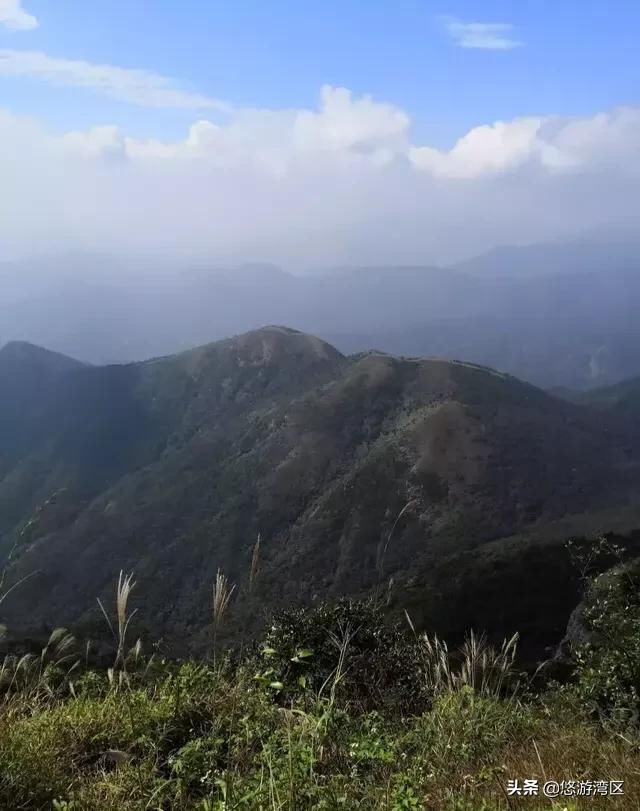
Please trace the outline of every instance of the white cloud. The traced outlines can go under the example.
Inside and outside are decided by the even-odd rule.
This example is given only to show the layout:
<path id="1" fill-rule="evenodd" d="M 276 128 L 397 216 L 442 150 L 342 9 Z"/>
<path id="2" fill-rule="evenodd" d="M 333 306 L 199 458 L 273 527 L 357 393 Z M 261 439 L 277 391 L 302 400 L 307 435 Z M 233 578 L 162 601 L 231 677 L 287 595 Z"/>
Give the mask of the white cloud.
<path id="1" fill-rule="evenodd" d="M 458 46 L 469 49 L 506 50 L 522 46 L 522 42 L 514 38 L 514 28 L 513 24 L 503 23 L 465 22 L 452 17 L 445 17 L 441 19 L 447 32 Z"/>
<path id="2" fill-rule="evenodd" d="M 459 139 L 450 151 L 442 151 L 428 146 L 411 148 L 410 157 L 416 166 L 435 175 L 454 178 L 470 178 L 489 173 L 494 173 L 514 168 L 533 158 L 537 147 L 536 139 L 543 120 L 537 118 L 523 118 L 508 122 L 499 121 L 493 124 L 480 126 L 469 131 L 466 135 Z"/>
<path id="3" fill-rule="evenodd" d="M 4 25 L 6 27 L 13 30 L 30 30 L 36 28 L 38 24 L 37 18 L 23 9 L 21 0 L 0 0 L 0 26 Z"/>
<path id="4" fill-rule="evenodd" d="M 613 171 L 637 172 L 640 167 L 640 145 L 637 134 L 640 123 L 640 108 L 627 107 L 585 118 L 564 119 L 556 117 L 537 117 L 519 118 L 474 128 L 457 141 L 450 150 L 439 150 L 428 146 L 410 147 L 409 158 L 417 168 L 439 177 L 455 179 L 472 179 L 490 175 L 498 175 L 529 165 L 536 165 L 550 175 L 607 168 Z"/>
<path id="5" fill-rule="evenodd" d="M 294 126 L 294 143 L 301 149 L 354 150 L 365 153 L 385 149 L 393 151 L 404 147 L 410 122 L 406 113 L 394 106 L 373 101 L 368 95 L 354 100 L 350 90 L 326 86 L 321 89 L 321 103 L 319 112 L 301 111 L 296 114 Z"/>
<path id="6" fill-rule="evenodd" d="M 218 100 L 196 93 L 180 89 L 172 79 L 148 71 L 123 68 L 109 65 L 94 64 L 89 62 L 51 57 L 41 52 L 9 49 L 0 49 L 0 76 L 17 77 L 32 77 L 54 85 L 84 88 L 117 100 L 148 107 L 198 109 L 228 109 L 228 105 Z"/>
<path id="7" fill-rule="evenodd" d="M 409 116 L 398 107 L 351 94 L 347 89 L 324 87 L 317 109 L 281 110 L 233 110 L 223 126 L 202 117 L 178 141 L 134 137 L 112 125 L 54 135 L 36 121 L 0 112 L 0 243 L 5 251 L 54 250 L 143 251 L 183 256 L 206 253 L 216 257 L 294 263 L 413 263 L 451 259 L 504 242 L 545 240 L 590 229 L 611 221 L 640 217 L 640 108 L 628 107 L 581 118 L 529 117 L 474 127 L 448 150 L 412 142 Z"/>
<path id="8" fill-rule="evenodd" d="M 121 159 L 126 159 L 127 155 L 126 140 L 118 128 L 114 126 L 103 126 L 92 128 L 86 131 L 74 131 L 66 133 L 61 137 L 60 141 L 63 146 L 67 147 L 70 152 L 85 157 L 106 159 L 110 158 Z"/>
<path id="9" fill-rule="evenodd" d="M 334 160 L 347 157 L 353 160 L 359 156 L 362 160 L 381 165 L 407 153 L 410 120 L 406 113 L 393 105 L 375 102 L 371 97 L 354 98 L 348 89 L 325 86 L 321 89 L 319 110 L 268 110 L 252 109 L 236 110 L 226 125 L 215 124 L 205 119 L 193 124 L 185 140 L 173 143 L 127 140 L 127 153 L 136 158 L 193 159 L 212 165 L 231 167 L 252 167 L 277 175 L 314 154 L 317 161 L 330 154 Z"/>

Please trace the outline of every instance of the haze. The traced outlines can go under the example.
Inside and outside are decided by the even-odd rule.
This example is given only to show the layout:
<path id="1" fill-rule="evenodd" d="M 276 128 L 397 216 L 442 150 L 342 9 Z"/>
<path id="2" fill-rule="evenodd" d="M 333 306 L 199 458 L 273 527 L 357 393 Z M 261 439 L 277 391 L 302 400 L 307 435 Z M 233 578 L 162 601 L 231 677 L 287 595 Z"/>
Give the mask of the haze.
<path id="1" fill-rule="evenodd" d="M 535 242 L 582 233 L 636 216 L 640 188 L 639 109 L 629 107 L 580 118 L 524 118 L 501 122 L 480 122 L 446 151 L 415 141 L 409 114 L 392 104 L 326 86 L 316 106 L 298 110 L 232 110 L 219 125 L 202 118 L 179 140 L 136 139 L 117 126 L 102 126 L 83 131 L 53 132 L 44 122 L 5 112 L 0 117 L 0 168 L 4 189 L 0 206 L 0 238 L 8 255 L 89 251 L 161 255 L 181 259 L 205 255 L 217 260 L 273 261 L 290 265 L 394 263 L 428 263 L 456 260 L 504 242 Z M 0 56 L 0 75 L 11 59 Z"/>
<path id="2" fill-rule="evenodd" d="M 637 369 L 617 357 L 603 378 L 603 356 L 634 327 L 626 306 L 636 292 L 634 278 L 614 276 L 637 267 L 640 177 L 640 108 L 630 88 L 638 66 L 624 55 L 630 20 L 613 20 L 571 3 L 582 15 L 583 37 L 574 42 L 572 15 L 558 17 L 554 37 L 535 14 L 479 21 L 468 7 L 440 17 L 406 3 L 387 15 L 329 4 L 311 19 L 292 7 L 267 16 L 252 8 L 265 47 L 231 11 L 191 0 L 181 13 L 169 7 L 141 19 L 140 10 L 118 3 L 88 11 L 52 3 L 0 0 L 0 158 L 1 340 L 29 340 L 95 363 L 142 359 L 275 322 L 314 331 L 346 348 L 472 356 L 543 384 L 559 383 L 547 360 L 531 363 L 539 343 L 552 347 L 561 329 L 582 353 L 571 383 L 608 382 Z M 505 331 L 526 321 L 522 362 L 477 344 L 501 345 Z M 587 94 L 586 70 L 596 65 L 602 73 Z M 550 282 L 545 277 L 569 273 L 574 281 Z M 348 268 L 376 266 L 376 273 L 352 273 Z M 390 40 L 389 31 L 402 34 L 402 50 Z M 135 32 L 144 23 L 144 43 Z"/>

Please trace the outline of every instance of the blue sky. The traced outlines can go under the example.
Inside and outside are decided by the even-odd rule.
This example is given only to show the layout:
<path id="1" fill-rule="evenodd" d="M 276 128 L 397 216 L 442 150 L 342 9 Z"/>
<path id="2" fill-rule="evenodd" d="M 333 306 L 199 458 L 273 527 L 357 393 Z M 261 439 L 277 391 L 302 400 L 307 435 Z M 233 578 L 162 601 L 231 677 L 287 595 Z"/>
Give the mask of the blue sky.
<path id="1" fill-rule="evenodd" d="M 0 26 L 0 49 L 37 50 L 53 57 L 148 70 L 176 79 L 182 86 L 242 107 L 314 107 L 322 84 L 345 87 L 396 104 L 410 114 L 416 138 L 443 147 L 477 124 L 529 114 L 581 115 L 637 101 L 640 76 L 637 42 L 640 31 L 640 3 L 630 0 L 564 0 L 554 3 L 544 0 L 466 2 L 422 0 L 280 0 L 155 0 L 149 3 L 136 0 L 24 0 L 23 7 L 39 21 L 37 29 L 14 31 Z M 108 100 L 89 90 L 49 86 L 36 78 L 0 78 L 0 106 L 38 116 L 63 129 L 115 122 L 137 136 L 177 137 L 194 118 L 192 110 L 154 110 Z M 514 26 L 506 35 L 523 44 L 509 49 L 461 48 L 447 30 L 447 21 L 498 23 Z"/>
<path id="2" fill-rule="evenodd" d="M 0 254 L 52 250 L 118 250 L 295 264 L 410 263 L 451 261 L 502 244 L 570 238 L 621 223 L 640 223 L 640 60 L 637 56 L 640 14 L 639 0 L 303 0 L 0 0 Z"/>

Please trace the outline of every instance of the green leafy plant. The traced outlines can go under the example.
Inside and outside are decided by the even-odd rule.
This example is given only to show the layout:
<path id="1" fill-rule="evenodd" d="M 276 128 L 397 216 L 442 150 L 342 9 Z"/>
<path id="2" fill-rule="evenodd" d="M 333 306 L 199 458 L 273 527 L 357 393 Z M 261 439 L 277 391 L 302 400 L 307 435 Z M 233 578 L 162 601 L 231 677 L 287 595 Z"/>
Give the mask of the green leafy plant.
<path id="1" fill-rule="evenodd" d="M 576 689 L 580 702 L 588 711 L 603 720 L 622 727 L 640 726 L 640 560 L 626 564 L 622 563 L 595 578 L 586 596 L 583 616 L 588 638 L 574 650 L 576 665 Z"/>
<path id="2" fill-rule="evenodd" d="M 374 600 L 357 601 L 345 599 L 334 603 L 323 603 L 314 607 L 283 611 L 275 616 L 259 649 L 259 678 L 277 684 L 286 698 L 306 690 L 316 693 L 332 679 L 342 655 L 344 659 L 343 674 L 336 691 L 368 709 L 375 709 L 385 704 L 419 707 L 425 705 L 424 681 L 422 675 L 420 653 L 407 629 L 398 623 L 387 623 L 382 605 Z M 349 634 L 348 650 L 342 654 L 342 642 L 347 629 Z"/>

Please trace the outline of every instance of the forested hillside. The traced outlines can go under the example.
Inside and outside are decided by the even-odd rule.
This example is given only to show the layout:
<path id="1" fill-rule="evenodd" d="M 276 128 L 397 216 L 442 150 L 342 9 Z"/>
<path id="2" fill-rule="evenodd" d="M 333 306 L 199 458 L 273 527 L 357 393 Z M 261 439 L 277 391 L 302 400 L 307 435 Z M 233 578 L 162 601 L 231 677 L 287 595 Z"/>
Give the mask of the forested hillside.
<path id="1" fill-rule="evenodd" d="M 23 373 L 12 387 L 15 347 L 0 352 L 7 420 L 0 436 L 3 475 L 0 484 L 2 550 L 10 559 L 10 579 L 31 578 L 2 605 L 11 629 L 32 633 L 58 623 L 90 626 L 100 619 L 94 598 L 104 595 L 121 569 L 136 571 L 147 597 L 139 621 L 152 635 L 193 650 L 202 648 L 211 584 L 219 567 L 238 584 L 247 578 L 252 547 L 261 536 L 261 581 L 236 622 L 259 626 L 266 610 L 344 594 L 364 595 L 386 586 L 392 577 L 396 609 L 411 602 L 421 617 L 435 590 L 456 602 L 433 617 L 457 634 L 470 624 L 472 607 L 460 589 L 460 577 L 483 566 L 484 546 L 527 530 L 543 535 L 549 522 L 635 502 L 640 484 L 637 443 L 604 413 L 556 399 L 512 377 L 473 364 L 401 358 L 375 353 L 346 357 L 316 338 L 283 327 L 270 327 L 174 356 L 126 366 L 84 367 L 24 347 Z M 25 405 L 21 380 L 29 378 L 31 363 L 51 362 L 37 395 Z M 454 555 L 476 555 L 477 565 L 451 568 Z M 552 643 L 566 617 L 542 623 Z M 489 600 L 486 620 L 500 627 L 500 608 Z M 516 557 L 513 570 L 525 590 L 533 587 Z M 559 599 L 565 584 L 560 577 L 549 599 Z M 606 530 L 597 519 L 585 529 Z M 500 576 L 488 567 L 487 583 Z"/>

